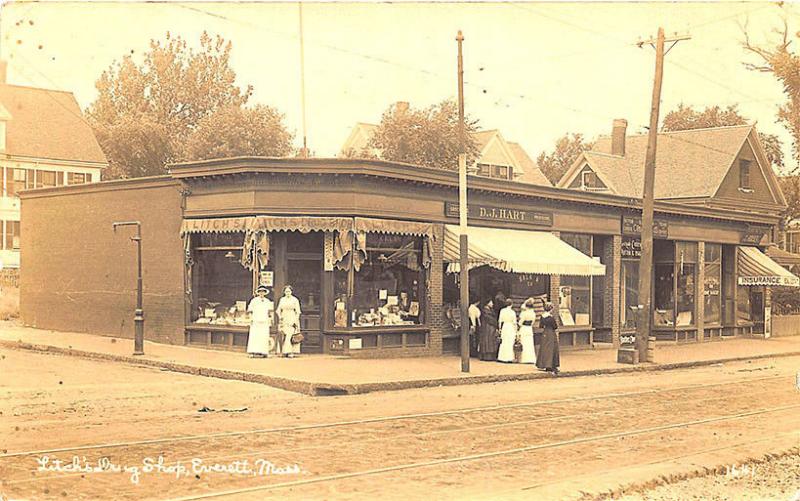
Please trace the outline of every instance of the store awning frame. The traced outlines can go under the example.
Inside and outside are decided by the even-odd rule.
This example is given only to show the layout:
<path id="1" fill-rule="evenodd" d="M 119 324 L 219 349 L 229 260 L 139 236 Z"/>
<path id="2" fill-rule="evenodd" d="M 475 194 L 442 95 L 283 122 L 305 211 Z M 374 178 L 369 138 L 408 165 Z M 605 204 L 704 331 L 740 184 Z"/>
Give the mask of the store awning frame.
<path id="1" fill-rule="evenodd" d="M 750 286 L 773 286 L 800 287 L 800 279 L 777 263 L 757 248 L 744 246 L 745 247 L 738 247 L 737 256 L 738 273 L 737 282 L 739 285 Z"/>
<path id="2" fill-rule="evenodd" d="M 485 265 L 504 271 L 509 272 L 572 276 L 604 276 L 607 267 L 548 232 L 476 227 L 470 225 L 467 229 L 469 240 L 469 268 Z M 448 264 L 447 273 L 456 273 L 460 268 L 459 263 L 458 242 L 460 232 L 458 226 L 445 225 L 444 261 Z"/>

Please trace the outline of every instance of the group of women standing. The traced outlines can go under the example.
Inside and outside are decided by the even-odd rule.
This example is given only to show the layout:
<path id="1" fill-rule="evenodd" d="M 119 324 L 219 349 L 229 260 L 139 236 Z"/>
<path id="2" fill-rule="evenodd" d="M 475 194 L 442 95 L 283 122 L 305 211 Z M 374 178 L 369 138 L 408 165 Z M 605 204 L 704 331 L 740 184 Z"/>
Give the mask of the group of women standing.
<path id="1" fill-rule="evenodd" d="M 255 296 L 248 305 L 248 310 L 251 314 L 251 324 L 248 337 L 247 352 L 251 357 L 266 358 L 273 349 L 278 354 L 291 358 L 300 353 L 300 348 L 303 337 L 300 331 L 300 318 L 301 312 L 299 300 L 294 296 L 292 287 L 288 285 L 284 287 L 283 294 L 276 309 L 273 303 L 266 297 L 270 290 L 265 285 L 259 285 Z M 270 332 L 274 313 L 278 315 L 279 339 L 282 338 L 282 343 L 272 339 Z"/>
<path id="2" fill-rule="evenodd" d="M 534 343 L 534 328 L 537 318 L 534 308 L 535 300 L 529 297 L 523 304 L 518 318 L 511 300 L 500 297 L 485 302 L 482 309 L 478 309 L 478 302 L 470 306 L 470 319 L 473 327 L 478 335 L 477 342 L 477 350 L 481 360 L 495 360 L 506 363 L 515 362 L 515 349 L 521 352 L 520 363 L 535 364 L 540 369 L 558 374 L 560 362 L 557 333 L 558 323 L 552 313 L 553 309 L 552 303 L 546 303 L 538 324 L 542 331 L 541 341 L 537 354 Z M 501 308 L 497 313 L 495 301 L 502 301 Z"/>

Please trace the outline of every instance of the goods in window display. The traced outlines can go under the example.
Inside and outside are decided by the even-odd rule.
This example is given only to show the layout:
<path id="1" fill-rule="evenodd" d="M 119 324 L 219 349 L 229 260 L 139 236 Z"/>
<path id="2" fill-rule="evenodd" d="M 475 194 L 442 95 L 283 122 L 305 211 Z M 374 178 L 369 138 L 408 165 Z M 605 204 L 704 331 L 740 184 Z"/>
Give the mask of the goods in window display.
<path id="1" fill-rule="evenodd" d="M 334 301 L 334 327 L 347 327 L 347 319 L 346 296 L 342 295 Z"/>

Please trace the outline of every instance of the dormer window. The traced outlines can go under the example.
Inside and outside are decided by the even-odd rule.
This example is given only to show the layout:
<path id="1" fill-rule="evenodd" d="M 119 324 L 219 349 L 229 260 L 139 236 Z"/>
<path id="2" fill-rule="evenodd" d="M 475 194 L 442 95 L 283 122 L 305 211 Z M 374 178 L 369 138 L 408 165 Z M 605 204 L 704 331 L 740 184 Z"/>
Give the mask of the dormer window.
<path id="1" fill-rule="evenodd" d="M 477 165 L 478 169 L 477 173 L 479 176 L 509 180 L 513 179 L 513 170 L 510 166 L 479 163 Z"/>
<path id="2" fill-rule="evenodd" d="M 589 191 L 605 190 L 606 187 L 599 178 L 596 173 L 590 170 L 584 170 L 581 174 L 581 189 Z"/>
<path id="3" fill-rule="evenodd" d="M 750 184 L 750 167 L 751 163 L 749 160 L 741 159 L 739 162 L 739 186 L 740 190 L 745 191 L 752 191 L 752 188 Z"/>

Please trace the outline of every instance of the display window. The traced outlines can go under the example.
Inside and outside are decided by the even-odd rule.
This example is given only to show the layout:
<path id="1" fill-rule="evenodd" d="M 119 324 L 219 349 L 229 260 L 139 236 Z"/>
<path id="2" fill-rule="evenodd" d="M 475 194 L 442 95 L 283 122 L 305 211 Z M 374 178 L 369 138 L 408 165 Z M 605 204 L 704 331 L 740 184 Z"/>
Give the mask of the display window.
<path id="1" fill-rule="evenodd" d="M 193 301 L 191 315 L 191 322 L 198 324 L 237 326 L 248 326 L 250 322 L 247 303 L 253 296 L 253 271 L 243 266 L 241 262 L 244 233 L 217 234 L 213 233 L 192 234 L 192 295 Z M 271 278 L 271 270 L 260 270 L 267 277 Z"/>
<path id="2" fill-rule="evenodd" d="M 676 326 L 689 326 L 695 324 L 694 317 L 695 310 L 696 280 L 697 243 L 676 242 L 676 293 L 677 301 Z"/>
<path id="3" fill-rule="evenodd" d="M 751 297 L 751 287 L 749 286 L 737 285 L 736 297 L 737 309 L 736 307 L 737 315 L 737 323 L 739 324 L 753 322 L 752 314 Z"/>
<path id="4" fill-rule="evenodd" d="M 423 323 L 423 309 L 420 304 L 423 294 L 424 272 L 421 258 L 423 241 L 422 237 L 374 233 L 366 235 L 366 249 L 363 262 L 358 270 L 354 270 L 353 283 L 353 293 L 350 302 L 350 321 L 352 327 L 367 327 L 401 325 L 413 325 Z M 342 311 L 342 301 L 341 284 L 339 284 L 333 312 Z M 337 317 L 334 313 L 334 323 Z"/>
<path id="5" fill-rule="evenodd" d="M 621 308 L 620 312 L 621 318 L 620 322 L 623 329 L 633 329 L 636 327 L 639 299 L 639 262 L 631 260 L 622 260 L 622 275 L 621 282 L 623 286 L 621 293 Z"/>
<path id="6" fill-rule="evenodd" d="M 722 262 L 722 246 L 719 244 L 706 243 L 704 254 L 704 282 L 703 286 L 704 306 L 704 322 L 709 325 L 717 325 L 721 323 L 721 284 Z"/>
<path id="7" fill-rule="evenodd" d="M 688 242 L 656 241 L 654 245 L 654 323 L 655 327 L 680 326 L 690 326 L 695 324 L 695 309 L 697 258 L 697 243 Z"/>
<path id="8" fill-rule="evenodd" d="M 571 276 L 562 276 L 560 280 L 559 297 L 560 316 L 563 326 L 586 326 L 591 325 L 591 311 L 592 281 L 591 277 Z M 561 233 L 561 239 L 588 256 L 592 255 L 592 235 Z"/>

